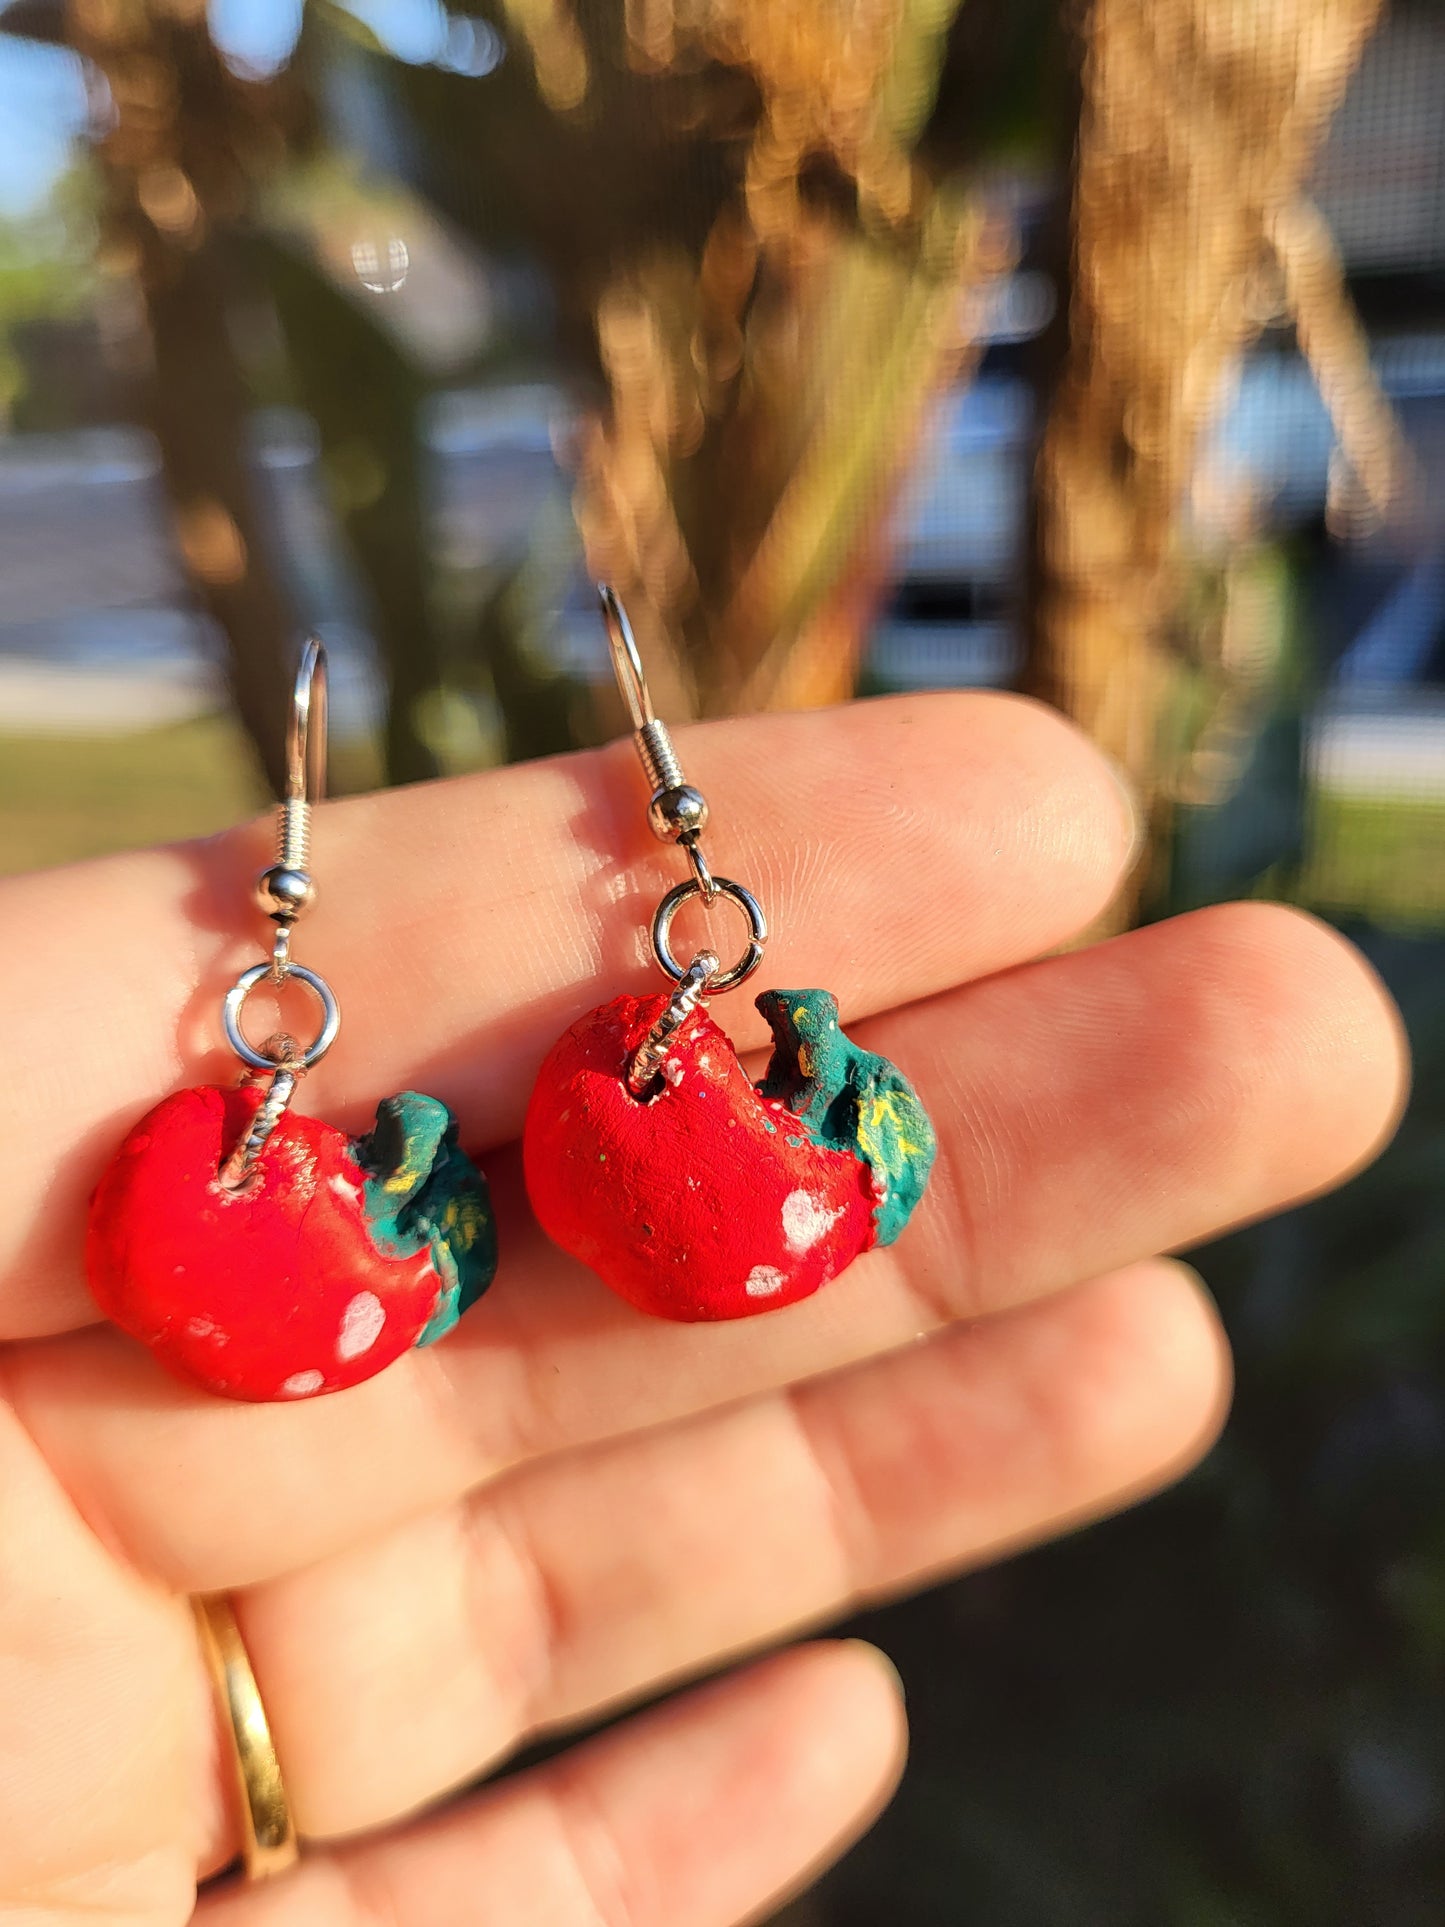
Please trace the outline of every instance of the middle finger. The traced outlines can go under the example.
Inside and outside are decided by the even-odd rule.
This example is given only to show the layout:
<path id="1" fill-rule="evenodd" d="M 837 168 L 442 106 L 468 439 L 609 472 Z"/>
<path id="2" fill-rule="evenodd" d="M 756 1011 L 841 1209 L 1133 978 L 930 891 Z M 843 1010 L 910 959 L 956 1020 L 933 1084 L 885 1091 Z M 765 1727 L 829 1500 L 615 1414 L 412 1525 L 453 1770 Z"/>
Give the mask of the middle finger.
<path id="1" fill-rule="evenodd" d="M 232 1406 L 171 1382 L 145 1354 L 112 1332 L 95 1331 L 15 1349 L 8 1364 L 11 1397 L 87 1517 L 140 1565 L 191 1591 L 249 1584 L 318 1558 L 537 1455 L 652 1425 L 809 1376 L 903 1343 L 946 1320 L 1001 1309 L 1276 1207 L 1334 1179 L 1376 1145 L 1398 1102 L 1402 1056 L 1393 1012 L 1358 956 L 1324 928 L 1280 909 L 1244 904 L 1205 912 L 976 984 L 862 1027 L 863 1041 L 909 1065 L 940 1127 L 940 1161 L 933 1193 L 899 1246 L 871 1254 L 815 1299 L 735 1326 L 674 1326 L 645 1318 L 517 1224 L 485 1318 L 346 1395 L 308 1405 Z"/>

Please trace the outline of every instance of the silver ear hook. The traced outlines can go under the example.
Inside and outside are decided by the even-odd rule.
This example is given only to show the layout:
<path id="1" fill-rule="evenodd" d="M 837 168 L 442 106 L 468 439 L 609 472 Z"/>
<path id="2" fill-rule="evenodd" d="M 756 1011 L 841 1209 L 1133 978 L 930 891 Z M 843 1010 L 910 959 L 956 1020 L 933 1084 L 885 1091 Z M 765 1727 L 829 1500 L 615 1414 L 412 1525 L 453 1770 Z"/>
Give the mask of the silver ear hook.
<path id="1" fill-rule="evenodd" d="M 303 647 L 294 686 L 287 738 L 287 788 L 279 810 L 277 861 L 258 878 L 256 900 L 275 926 L 271 958 L 244 970 L 225 998 L 221 1020 L 229 1044 L 251 1071 L 270 1073 L 266 1094 L 243 1141 L 236 1146 L 221 1168 L 221 1182 L 234 1190 L 245 1183 L 290 1102 L 297 1080 L 330 1049 L 339 1029 L 340 1015 L 336 998 L 324 977 L 291 961 L 291 928 L 315 901 L 315 884 L 309 869 L 311 806 L 325 794 L 328 704 L 327 655 L 321 640 L 310 636 Z M 316 1037 L 303 1051 L 290 1036 L 276 1035 L 259 1051 L 244 1035 L 241 1018 L 248 996 L 263 982 L 279 986 L 293 978 L 313 994 L 322 1015 Z"/>
<path id="2" fill-rule="evenodd" d="M 325 796 L 328 716 L 328 662 L 324 644 L 315 636 L 306 638 L 294 686 L 287 744 L 287 802 L 311 803 L 321 800 Z"/>
<path id="3" fill-rule="evenodd" d="M 634 731 L 639 733 L 656 720 L 641 658 L 626 610 L 611 585 L 599 582 L 597 592 L 608 634 L 613 667 L 619 689 L 627 706 Z"/>
<path id="4" fill-rule="evenodd" d="M 287 788 L 280 807 L 276 863 L 266 870 L 257 882 L 257 902 L 277 926 L 273 954 L 273 977 L 279 983 L 290 970 L 289 945 L 291 927 L 315 900 L 315 884 L 309 870 L 311 806 L 325 794 L 328 708 L 328 670 L 325 646 L 313 635 L 304 644 L 293 689 L 287 736 Z"/>
<path id="5" fill-rule="evenodd" d="M 630 716 L 636 750 L 652 789 L 649 811 L 650 825 L 660 840 L 678 842 L 692 859 L 709 810 L 701 793 L 686 783 L 668 728 L 656 716 L 636 640 L 624 607 L 610 584 L 598 583 L 597 591 L 607 631 L 615 679 Z M 693 866 L 707 902 L 717 893 L 699 851 Z"/>
<path id="6" fill-rule="evenodd" d="M 651 932 L 653 954 L 661 968 L 680 988 L 631 1060 L 627 1083 L 638 1096 L 656 1079 L 657 1067 L 668 1038 L 702 998 L 739 986 L 760 964 L 767 935 L 766 919 L 756 898 L 740 884 L 711 873 L 699 843 L 709 815 L 707 800 L 685 778 L 667 726 L 656 717 L 636 641 L 624 607 L 611 586 L 600 582 L 596 590 L 607 631 L 615 677 L 630 717 L 635 748 L 652 789 L 648 810 L 649 823 L 660 840 L 676 843 L 686 853 L 693 875 L 666 892 L 654 915 Z M 671 947 L 671 929 L 678 910 L 695 895 L 709 908 L 720 896 L 729 899 L 744 915 L 748 932 L 747 946 L 736 963 L 724 971 L 712 950 L 699 951 L 688 966 L 678 960 Z"/>

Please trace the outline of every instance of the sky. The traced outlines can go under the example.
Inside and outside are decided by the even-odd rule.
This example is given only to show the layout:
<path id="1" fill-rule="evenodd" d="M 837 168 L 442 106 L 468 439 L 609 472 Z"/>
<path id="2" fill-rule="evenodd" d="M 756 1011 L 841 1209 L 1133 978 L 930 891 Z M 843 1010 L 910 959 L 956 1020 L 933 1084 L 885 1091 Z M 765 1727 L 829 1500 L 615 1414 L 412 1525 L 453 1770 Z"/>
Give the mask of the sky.
<path id="1" fill-rule="evenodd" d="M 86 103 L 79 60 L 64 50 L 9 38 L 0 38 L 0 216 L 15 218 L 38 209 L 69 162 L 72 142 L 85 125 Z"/>
<path id="2" fill-rule="evenodd" d="M 0 217 L 16 218 L 37 210 L 69 163 L 73 142 L 85 125 L 86 101 L 79 61 L 67 51 L 0 35 Z M 439 0 L 346 0 L 349 9 L 401 60 L 450 66 L 469 73 L 485 73 L 502 56 L 500 44 L 487 26 L 451 18 Z M 290 54 L 300 28 L 302 0 L 208 0 L 212 33 L 223 54 L 240 71 L 260 74 L 276 70 Z"/>

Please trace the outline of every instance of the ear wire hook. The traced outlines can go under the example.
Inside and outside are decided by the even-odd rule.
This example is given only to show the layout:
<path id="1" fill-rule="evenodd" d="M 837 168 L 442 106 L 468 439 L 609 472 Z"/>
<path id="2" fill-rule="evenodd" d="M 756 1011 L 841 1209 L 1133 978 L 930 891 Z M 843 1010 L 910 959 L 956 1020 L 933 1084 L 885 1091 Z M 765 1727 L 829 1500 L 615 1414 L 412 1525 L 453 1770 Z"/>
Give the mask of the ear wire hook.
<path id="1" fill-rule="evenodd" d="M 279 815 L 276 863 L 263 874 L 256 887 L 259 906 L 276 924 L 272 963 L 273 979 L 279 984 L 290 971 L 290 928 L 315 900 L 315 886 L 309 870 L 311 806 L 325 794 L 328 714 L 328 664 L 324 643 L 312 635 L 303 646 L 293 690 L 287 734 L 287 784 Z"/>
<path id="2" fill-rule="evenodd" d="M 328 719 L 328 663 L 324 644 L 314 635 L 304 643 L 293 691 L 287 738 L 287 790 L 282 803 L 277 868 L 305 873 L 309 856 L 310 806 L 325 796 Z M 269 903 L 262 906 L 273 913 Z"/>
<path id="3" fill-rule="evenodd" d="M 617 684 L 629 711 L 634 732 L 641 732 L 656 720 L 644 669 L 633 631 L 626 610 L 610 584 L 597 583 L 597 592 L 608 634 L 612 661 Z"/>
<path id="4" fill-rule="evenodd" d="M 597 591 L 607 631 L 615 678 L 630 717 L 635 747 L 653 792 L 649 806 L 649 821 L 660 840 L 678 842 L 688 853 L 706 900 L 711 903 L 716 891 L 696 843 L 707 820 L 707 803 L 700 793 L 686 783 L 667 725 L 656 717 L 636 640 L 623 604 L 609 584 L 598 583 Z"/>
<path id="5" fill-rule="evenodd" d="M 265 1096 L 243 1141 L 234 1149 L 221 1168 L 221 1182 L 233 1190 L 244 1184 L 289 1104 L 299 1078 L 328 1051 L 340 1028 L 339 1005 L 328 983 L 319 974 L 291 961 L 290 947 L 293 925 L 315 900 L 315 884 L 309 869 L 311 804 L 321 799 L 325 789 L 328 705 L 327 655 L 321 640 L 310 636 L 304 644 L 294 685 L 287 737 L 287 785 L 279 811 L 277 861 L 261 874 L 256 887 L 257 902 L 275 926 L 271 958 L 244 970 L 225 998 L 222 1015 L 224 1032 L 233 1050 L 252 1071 L 271 1073 Z M 263 981 L 278 986 L 293 978 L 310 990 L 320 1007 L 321 1023 L 314 1041 L 301 1051 L 293 1038 L 279 1033 L 260 1051 L 243 1035 L 242 1014 L 249 995 Z"/>
<path id="6" fill-rule="evenodd" d="M 680 988 L 631 1060 L 628 1086 L 638 1095 L 653 1081 L 667 1039 L 702 998 L 739 986 L 761 962 L 768 928 L 759 901 L 741 885 L 711 873 L 699 843 L 710 814 L 705 796 L 686 781 L 667 726 L 655 715 L 639 650 L 624 607 L 609 584 L 596 585 L 617 683 L 631 719 L 634 745 L 652 790 L 648 808 L 649 823 L 660 840 L 676 843 L 686 853 L 693 875 L 668 891 L 654 913 L 651 931 L 652 951 L 659 965 Z M 695 895 L 708 907 L 725 896 L 742 912 L 748 927 L 748 943 L 737 963 L 724 971 L 712 950 L 699 951 L 688 966 L 679 961 L 671 948 L 671 929 L 678 910 Z"/>

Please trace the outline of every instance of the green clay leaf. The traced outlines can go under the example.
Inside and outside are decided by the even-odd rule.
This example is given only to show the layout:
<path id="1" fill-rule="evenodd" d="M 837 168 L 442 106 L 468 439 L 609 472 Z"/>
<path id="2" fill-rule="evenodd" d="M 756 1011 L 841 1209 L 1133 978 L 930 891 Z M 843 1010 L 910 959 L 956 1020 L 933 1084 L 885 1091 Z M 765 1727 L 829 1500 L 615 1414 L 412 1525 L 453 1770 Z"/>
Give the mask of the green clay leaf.
<path id="1" fill-rule="evenodd" d="M 409 1256 L 427 1247 L 442 1287 L 432 1317 L 416 1342 L 426 1346 L 444 1335 L 489 1286 L 497 1265 L 496 1229 L 484 1180 L 458 1146 L 458 1124 L 446 1105 L 424 1094 L 407 1092 L 380 1102 L 373 1131 L 353 1144 L 354 1156 L 367 1174 L 363 1203 L 374 1245 L 386 1256 Z"/>
<path id="2" fill-rule="evenodd" d="M 889 1245 L 901 1234 L 927 1185 L 936 1152 L 935 1130 L 910 1084 L 889 1060 L 855 1045 L 840 1028 L 835 998 L 823 990 L 764 992 L 755 1002 L 773 1031 L 774 1052 L 759 1090 L 765 1100 L 780 1100 L 803 1122 L 815 1142 L 860 1158 L 870 1166 L 878 1195 L 874 1210 L 878 1244 Z"/>

